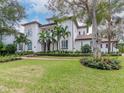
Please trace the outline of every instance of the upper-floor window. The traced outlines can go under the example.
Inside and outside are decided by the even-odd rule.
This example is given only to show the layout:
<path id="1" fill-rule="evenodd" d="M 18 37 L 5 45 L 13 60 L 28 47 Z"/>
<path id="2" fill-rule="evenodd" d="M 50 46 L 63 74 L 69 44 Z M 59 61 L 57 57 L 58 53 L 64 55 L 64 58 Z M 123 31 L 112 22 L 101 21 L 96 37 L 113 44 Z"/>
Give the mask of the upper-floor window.
<path id="1" fill-rule="evenodd" d="M 68 40 L 62 40 L 61 44 L 62 46 L 61 45 L 62 49 L 68 49 Z"/>
<path id="2" fill-rule="evenodd" d="M 89 28 L 87 26 L 87 33 L 89 33 Z"/>
<path id="3" fill-rule="evenodd" d="M 32 36 L 32 30 L 28 30 L 26 34 L 29 38 L 30 37 Z"/>
<path id="4" fill-rule="evenodd" d="M 101 43 L 101 49 L 103 47 Z"/>
<path id="5" fill-rule="evenodd" d="M 83 35 L 85 35 L 85 31 L 83 31 Z"/>
<path id="6" fill-rule="evenodd" d="M 91 40 L 90 42 L 90 46 L 92 46 L 93 42 Z"/>
<path id="7" fill-rule="evenodd" d="M 79 35 L 81 35 L 81 32 L 79 30 Z"/>
<path id="8" fill-rule="evenodd" d="M 108 48 L 108 44 L 106 44 L 106 48 Z"/>
<path id="9" fill-rule="evenodd" d="M 81 41 L 81 46 L 83 46 L 83 41 Z"/>

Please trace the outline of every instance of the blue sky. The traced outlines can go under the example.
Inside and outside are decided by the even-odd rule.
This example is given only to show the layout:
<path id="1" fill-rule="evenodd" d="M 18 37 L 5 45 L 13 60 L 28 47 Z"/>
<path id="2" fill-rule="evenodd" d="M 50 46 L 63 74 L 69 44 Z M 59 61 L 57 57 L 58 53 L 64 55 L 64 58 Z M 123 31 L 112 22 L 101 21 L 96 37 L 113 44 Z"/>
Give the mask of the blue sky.
<path id="1" fill-rule="evenodd" d="M 46 18 L 48 18 L 52 16 L 52 12 L 51 14 L 49 10 L 48 12 L 48 9 L 44 6 L 47 4 L 48 0 L 18 0 L 21 5 L 25 8 L 26 16 L 27 17 L 20 22 L 23 23 L 24 23 L 32 21 L 38 21 L 42 24 L 46 24 L 47 23 Z"/>
<path id="2" fill-rule="evenodd" d="M 46 18 L 52 17 L 52 13 L 44 6 L 48 3 L 48 0 L 18 0 L 21 5 L 25 8 L 26 16 L 26 18 L 21 21 L 20 24 L 22 24 L 33 21 L 37 21 L 41 23 L 42 24 L 46 24 L 47 23 Z M 23 30 L 24 28 L 20 25 L 16 27 L 17 29 L 18 30 L 23 32 Z M 119 16 L 124 16 L 124 12 L 120 13 L 122 14 L 116 14 Z"/>
<path id="3" fill-rule="evenodd" d="M 27 17 L 20 22 L 23 23 L 34 21 L 38 21 L 42 24 L 46 24 L 47 23 L 46 18 L 52 17 L 52 13 L 44 6 L 47 5 L 48 1 L 49 0 L 18 0 L 21 5 L 25 8 L 26 16 Z M 124 16 L 124 11 L 123 13 L 117 15 L 121 16 Z"/>

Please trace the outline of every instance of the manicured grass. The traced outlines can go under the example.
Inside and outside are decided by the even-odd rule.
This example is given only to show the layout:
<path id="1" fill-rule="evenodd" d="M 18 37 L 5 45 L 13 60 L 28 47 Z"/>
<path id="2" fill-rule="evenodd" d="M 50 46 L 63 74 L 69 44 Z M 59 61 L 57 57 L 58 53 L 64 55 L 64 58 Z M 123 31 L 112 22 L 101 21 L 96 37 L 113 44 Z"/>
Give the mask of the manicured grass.
<path id="1" fill-rule="evenodd" d="M 59 61 L 55 61 L 43 60 L 45 61 L 39 60 L 22 60 L 14 62 L 6 63 L 1 63 L 0 66 L 0 93 L 123 93 L 124 91 L 123 87 L 124 85 L 124 69 L 122 66 L 122 69 L 120 70 L 110 71 L 98 70 L 82 66 L 79 62 L 79 58 L 77 58 L 77 60 L 70 59 L 70 60 Z M 123 57 L 119 57 L 120 60 L 122 60 L 122 65 L 123 67 L 124 65 L 124 59 Z"/>

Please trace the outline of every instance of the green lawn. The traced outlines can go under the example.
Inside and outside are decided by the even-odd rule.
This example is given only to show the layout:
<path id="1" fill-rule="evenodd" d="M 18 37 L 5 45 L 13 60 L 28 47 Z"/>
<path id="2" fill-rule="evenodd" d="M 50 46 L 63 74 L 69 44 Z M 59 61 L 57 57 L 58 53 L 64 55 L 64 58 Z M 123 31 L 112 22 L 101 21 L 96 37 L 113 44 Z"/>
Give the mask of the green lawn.
<path id="1" fill-rule="evenodd" d="M 117 71 L 106 71 L 89 68 L 82 66 L 79 62 L 79 58 L 77 58 L 77 60 L 70 59 L 70 60 L 59 61 L 55 61 L 29 60 L 23 60 L 14 62 L 6 63 L 1 63 L 0 66 L 0 93 L 123 93 L 124 91 L 124 68 L 122 67 L 122 69 Z M 119 57 L 119 59 L 123 61 L 121 65 L 124 66 L 124 59 L 123 57 Z"/>

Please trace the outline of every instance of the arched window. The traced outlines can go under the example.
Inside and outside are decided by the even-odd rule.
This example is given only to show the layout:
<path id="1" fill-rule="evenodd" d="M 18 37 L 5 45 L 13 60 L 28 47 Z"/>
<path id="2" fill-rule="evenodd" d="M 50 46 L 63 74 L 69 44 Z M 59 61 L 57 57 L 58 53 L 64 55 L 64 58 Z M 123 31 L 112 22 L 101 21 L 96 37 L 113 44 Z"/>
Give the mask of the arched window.
<path id="1" fill-rule="evenodd" d="M 32 42 L 29 42 L 27 45 L 28 50 L 32 50 Z"/>

